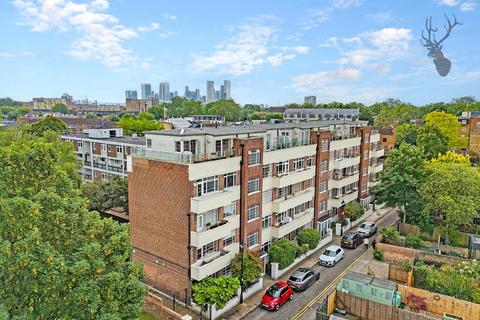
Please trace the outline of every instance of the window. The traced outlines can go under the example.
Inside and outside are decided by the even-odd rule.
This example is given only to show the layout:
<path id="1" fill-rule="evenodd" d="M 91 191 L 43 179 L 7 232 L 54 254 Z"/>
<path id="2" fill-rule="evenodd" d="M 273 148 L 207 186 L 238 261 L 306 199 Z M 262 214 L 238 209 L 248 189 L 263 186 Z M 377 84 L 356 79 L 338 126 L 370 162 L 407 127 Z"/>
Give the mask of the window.
<path id="1" fill-rule="evenodd" d="M 119 153 L 123 153 L 123 147 L 121 146 L 116 146 L 116 152 Z"/>
<path id="2" fill-rule="evenodd" d="M 203 231 L 206 227 L 216 223 L 218 220 L 218 213 L 217 209 L 215 209 L 199 214 L 198 213 L 196 217 L 197 219 L 197 232 Z"/>
<path id="3" fill-rule="evenodd" d="M 108 145 L 108 152 L 111 152 L 111 145 Z"/>
<path id="4" fill-rule="evenodd" d="M 324 192 L 327 191 L 327 181 L 324 181 L 320 182 L 320 192 Z"/>
<path id="5" fill-rule="evenodd" d="M 250 194 L 256 192 L 260 190 L 260 187 L 259 178 L 253 178 L 248 180 L 248 191 L 247 189 L 248 194 Z"/>
<path id="6" fill-rule="evenodd" d="M 310 167 L 314 165 L 314 157 L 312 156 L 310 157 L 308 157 L 307 160 L 307 167 Z"/>
<path id="7" fill-rule="evenodd" d="M 224 247 L 229 245 L 235 242 L 235 235 L 233 232 L 232 234 L 227 236 L 223 238 L 223 241 Z"/>
<path id="8" fill-rule="evenodd" d="M 298 158 L 293 161 L 293 167 L 295 171 L 302 170 L 304 167 L 304 158 Z"/>
<path id="9" fill-rule="evenodd" d="M 257 204 L 254 205 L 249 207 L 248 210 L 248 222 L 253 221 L 251 220 L 257 219 L 260 215 L 260 206 Z"/>
<path id="10" fill-rule="evenodd" d="M 268 241 L 262 245 L 262 251 L 266 253 L 268 253 L 270 247 L 272 242 L 270 241 Z"/>
<path id="11" fill-rule="evenodd" d="M 106 145 L 107 144 L 101 144 L 101 149 L 102 151 L 106 151 L 107 150 Z"/>
<path id="12" fill-rule="evenodd" d="M 258 232 L 256 232 L 247 236 L 247 245 L 249 248 L 254 246 L 258 244 Z"/>
<path id="13" fill-rule="evenodd" d="M 147 138 L 146 141 L 146 147 L 147 149 L 151 149 L 152 147 L 152 140 Z"/>
<path id="14" fill-rule="evenodd" d="M 108 174 L 104 173 L 102 173 L 102 180 L 106 181 L 107 179 L 108 181 Z"/>
<path id="15" fill-rule="evenodd" d="M 322 213 L 326 211 L 327 203 L 325 200 L 320 202 L 320 206 L 319 210 L 321 214 Z"/>
<path id="16" fill-rule="evenodd" d="M 264 179 L 265 177 L 269 177 L 271 174 L 271 165 L 264 165 L 263 168 L 263 175 Z"/>
<path id="17" fill-rule="evenodd" d="M 328 162 L 327 160 L 323 160 L 321 163 L 321 172 L 325 172 L 328 171 Z"/>
<path id="18" fill-rule="evenodd" d="M 237 203 L 236 201 L 224 207 L 224 213 L 225 217 L 232 216 L 230 215 L 235 215 L 237 210 Z"/>
<path id="19" fill-rule="evenodd" d="M 385 299 L 387 300 L 391 300 L 392 298 L 392 293 L 390 292 L 385 292 Z"/>
<path id="20" fill-rule="evenodd" d="M 368 175 L 368 167 L 365 167 L 364 170 L 363 175 Z"/>
<path id="21" fill-rule="evenodd" d="M 362 290 L 362 285 L 360 284 L 356 284 L 356 291 L 361 292 Z"/>
<path id="22" fill-rule="evenodd" d="M 237 175 L 236 172 L 232 172 L 224 175 L 224 188 L 227 188 L 232 187 L 236 185 L 236 179 Z"/>
<path id="23" fill-rule="evenodd" d="M 249 150 L 248 153 L 248 165 L 256 165 L 260 163 L 260 150 L 256 149 L 257 150 Z"/>
<path id="24" fill-rule="evenodd" d="M 213 177 L 209 177 L 197 180 L 197 196 L 201 196 L 207 193 L 213 192 L 218 190 L 219 189 L 218 182 L 218 177 L 216 176 L 211 176 Z"/>
<path id="25" fill-rule="evenodd" d="M 287 174 L 289 170 L 289 165 L 288 161 L 283 161 L 285 162 L 278 162 L 276 166 L 277 171 L 277 175 L 280 175 Z"/>
<path id="26" fill-rule="evenodd" d="M 265 191 L 264 190 L 262 197 L 262 201 L 265 203 L 270 203 L 272 200 L 272 190 L 270 189 Z"/>
<path id="27" fill-rule="evenodd" d="M 180 141 L 176 141 L 175 144 L 175 152 L 181 152 L 181 143 Z"/>
<path id="28" fill-rule="evenodd" d="M 328 151 L 329 147 L 329 141 L 328 139 L 324 139 L 323 141 L 322 139 L 321 146 L 321 150 L 324 151 Z"/>
<path id="29" fill-rule="evenodd" d="M 83 147 L 83 142 L 81 141 L 77 141 L 77 145 L 79 148 Z"/>
<path id="30" fill-rule="evenodd" d="M 377 296 L 377 288 L 371 288 L 371 295 L 373 296 Z"/>
<path id="31" fill-rule="evenodd" d="M 218 244 L 217 240 L 206 245 L 201 248 L 197 249 L 197 260 L 199 260 L 209 255 L 218 251 Z"/>
<path id="32" fill-rule="evenodd" d="M 343 281 L 344 288 L 347 289 L 349 288 L 349 282 L 345 281 L 344 283 Z"/>
<path id="33" fill-rule="evenodd" d="M 382 142 L 387 142 L 387 138 L 382 138 Z"/>
<path id="34" fill-rule="evenodd" d="M 262 228 L 265 229 L 271 226 L 272 224 L 272 217 L 271 215 L 267 215 L 262 218 Z"/>
<path id="35" fill-rule="evenodd" d="M 362 192 L 368 191 L 367 190 L 367 182 L 365 181 L 366 182 L 362 182 Z"/>

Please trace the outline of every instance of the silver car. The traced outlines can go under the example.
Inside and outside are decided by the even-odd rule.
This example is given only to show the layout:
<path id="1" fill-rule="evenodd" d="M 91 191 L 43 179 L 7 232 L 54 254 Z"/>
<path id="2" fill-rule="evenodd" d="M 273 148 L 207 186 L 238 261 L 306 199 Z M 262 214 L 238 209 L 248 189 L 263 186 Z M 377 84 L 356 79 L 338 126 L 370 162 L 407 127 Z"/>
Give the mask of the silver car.
<path id="1" fill-rule="evenodd" d="M 369 237 L 376 233 L 377 231 L 377 226 L 374 222 L 370 222 L 366 221 L 368 222 L 364 222 L 358 227 L 357 232 L 359 234 L 363 237 Z"/>
<path id="2" fill-rule="evenodd" d="M 305 290 L 315 282 L 319 279 L 320 275 L 319 271 L 316 271 L 311 268 L 300 268 L 291 275 L 287 281 L 287 284 L 291 287 L 296 290 L 301 290 L 301 291 Z"/>

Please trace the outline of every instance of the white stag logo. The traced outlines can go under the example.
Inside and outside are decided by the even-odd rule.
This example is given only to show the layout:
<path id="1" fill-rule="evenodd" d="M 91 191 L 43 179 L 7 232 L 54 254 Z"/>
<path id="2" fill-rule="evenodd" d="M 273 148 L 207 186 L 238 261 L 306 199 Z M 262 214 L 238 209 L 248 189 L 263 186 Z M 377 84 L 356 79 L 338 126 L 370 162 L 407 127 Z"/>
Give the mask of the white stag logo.
<path id="1" fill-rule="evenodd" d="M 453 25 L 446 15 L 445 16 L 448 23 L 448 27 L 444 25 L 446 32 L 443 38 L 437 41 L 435 35 L 437 28 L 432 28 L 432 18 L 427 19 L 425 24 L 426 30 L 428 33 L 428 39 L 424 34 L 424 30 L 422 30 L 422 40 L 420 40 L 423 46 L 429 50 L 428 57 L 432 58 L 435 65 L 437 71 L 439 75 L 443 77 L 447 76 L 451 68 L 451 61 L 445 57 L 442 51 L 442 42 L 448 38 L 452 29 L 457 25 L 462 25 L 462 23 L 459 23 L 453 14 L 454 21 Z"/>

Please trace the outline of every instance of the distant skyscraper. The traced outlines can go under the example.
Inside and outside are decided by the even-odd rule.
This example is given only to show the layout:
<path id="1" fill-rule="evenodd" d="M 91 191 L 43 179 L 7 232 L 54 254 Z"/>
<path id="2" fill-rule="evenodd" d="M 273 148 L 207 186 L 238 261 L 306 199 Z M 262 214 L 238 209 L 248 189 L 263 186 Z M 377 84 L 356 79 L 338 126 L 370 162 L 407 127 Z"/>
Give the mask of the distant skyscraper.
<path id="1" fill-rule="evenodd" d="M 220 87 L 220 99 L 225 99 L 225 87 L 226 86 L 222 85 Z"/>
<path id="2" fill-rule="evenodd" d="M 221 100 L 222 99 L 221 95 L 221 91 L 217 90 L 216 92 L 215 90 L 215 101 Z"/>
<path id="3" fill-rule="evenodd" d="M 231 99 L 231 81 L 229 80 L 224 80 L 224 91 L 225 93 L 223 98 L 226 99 Z"/>
<path id="4" fill-rule="evenodd" d="M 316 105 L 316 96 L 305 96 L 304 99 L 304 103 L 307 104 L 311 104 Z"/>
<path id="5" fill-rule="evenodd" d="M 141 93 L 142 99 L 147 99 L 152 97 L 152 95 L 151 84 L 147 83 L 142 83 L 141 86 Z"/>
<path id="6" fill-rule="evenodd" d="M 215 101 L 215 94 L 214 81 L 207 81 L 207 85 L 206 102 L 209 103 Z"/>
<path id="7" fill-rule="evenodd" d="M 127 90 L 126 89 L 125 94 L 126 99 L 137 99 L 137 91 L 135 90 Z"/>
<path id="8" fill-rule="evenodd" d="M 170 87 L 168 82 L 161 82 L 159 86 L 159 97 L 160 101 L 170 101 L 171 99 Z"/>
<path id="9" fill-rule="evenodd" d="M 195 100 L 197 101 L 201 101 L 202 98 L 200 93 L 200 89 L 196 89 L 195 92 Z"/>

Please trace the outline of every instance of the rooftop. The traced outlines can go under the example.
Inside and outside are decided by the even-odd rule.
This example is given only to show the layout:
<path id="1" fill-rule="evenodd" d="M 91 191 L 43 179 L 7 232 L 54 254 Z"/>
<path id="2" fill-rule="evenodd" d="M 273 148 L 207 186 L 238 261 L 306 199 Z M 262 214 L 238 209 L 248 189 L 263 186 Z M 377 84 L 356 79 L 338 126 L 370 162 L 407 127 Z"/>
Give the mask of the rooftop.
<path id="1" fill-rule="evenodd" d="M 72 139 L 72 138 L 89 140 L 93 140 L 101 142 L 116 142 L 126 144 L 130 144 L 134 145 L 145 146 L 145 137 L 141 137 L 125 136 L 120 137 L 98 138 L 93 138 L 89 137 L 88 133 L 80 133 L 76 134 L 62 134 L 62 137 L 65 138 Z"/>
<path id="2" fill-rule="evenodd" d="M 373 277 L 363 274 L 351 271 L 344 276 L 345 279 L 347 279 L 359 282 L 366 284 L 369 284 L 374 286 L 391 290 L 395 290 L 397 285 L 396 283 L 392 281 L 379 278 Z"/>

